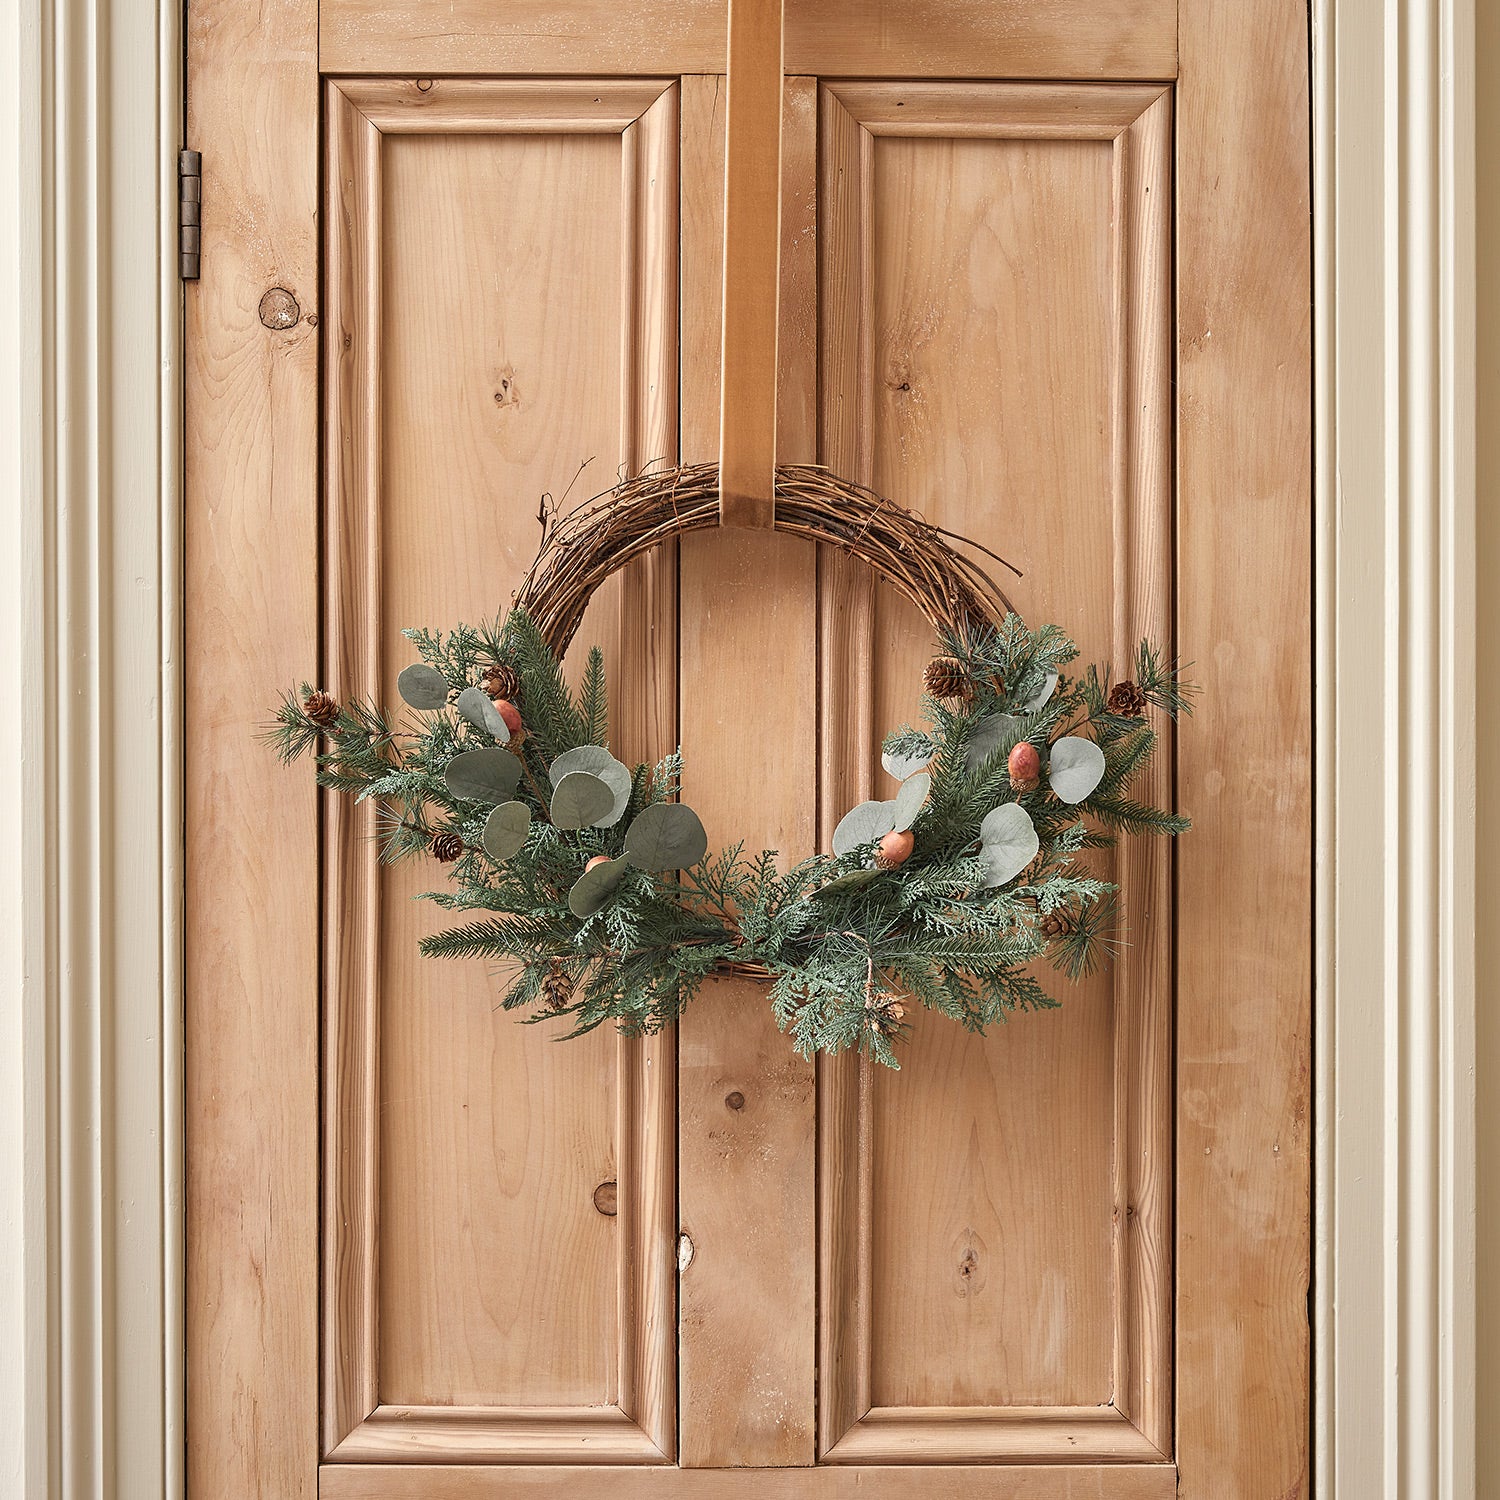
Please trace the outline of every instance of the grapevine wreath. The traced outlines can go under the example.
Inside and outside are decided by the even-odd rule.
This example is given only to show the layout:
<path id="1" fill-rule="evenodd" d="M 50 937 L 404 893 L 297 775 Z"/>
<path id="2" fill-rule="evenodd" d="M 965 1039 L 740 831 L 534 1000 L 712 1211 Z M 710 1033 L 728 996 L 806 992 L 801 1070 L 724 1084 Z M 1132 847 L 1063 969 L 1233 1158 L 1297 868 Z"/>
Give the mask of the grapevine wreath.
<path id="1" fill-rule="evenodd" d="M 855 806 L 838 824 L 830 849 L 782 869 L 775 851 L 748 852 L 737 842 L 710 854 L 708 831 L 677 795 L 682 757 L 629 767 L 610 753 L 604 658 L 595 646 L 574 693 L 559 664 L 599 583 L 637 556 L 685 532 L 720 524 L 717 468 L 661 469 L 623 483 L 550 527 L 507 615 L 490 626 L 405 631 L 419 658 L 399 675 L 399 692 L 413 714 L 398 720 L 373 702 L 304 689 L 283 699 L 271 737 L 286 762 L 313 752 L 320 784 L 336 793 L 377 801 L 383 858 L 432 857 L 449 867 L 452 888 L 425 897 L 466 920 L 421 942 L 427 955 L 506 961 L 505 1006 L 534 1021 L 565 1015 L 575 1037 L 611 1020 L 627 1034 L 652 1033 L 673 1022 L 712 974 L 763 978 L 777 1022 L 804 1054 L 858 1047 L 889 1065 L 914 1001 L 979 1032 L 1012 1012 L 1056 1005 L 1036 971 L 1041 959 L 1072 981 L 1092 971 L 1119 943 L 1114 885 L 1091 874 L 1079 856 L 1124 834 L 1179 834 L 1188 820 L 1133 799 L 1130 788 L 1156 747 L 1153 714 L 1174 718 L 1189 707 L 1177 666 L 1144 641 L 1125 681 L 1098 666 L 1072 670 L 1078 648 L 1057 626 L 1028 629 L 981 566 L 926 520 L 818 467 L 777 468 L 775 528 L 843 548 L 875 569 L 932 621 L 938 650 L 923 672 L 923 727 L 902 726 L 885 739 L 882 761 L 895 795 Z"/>

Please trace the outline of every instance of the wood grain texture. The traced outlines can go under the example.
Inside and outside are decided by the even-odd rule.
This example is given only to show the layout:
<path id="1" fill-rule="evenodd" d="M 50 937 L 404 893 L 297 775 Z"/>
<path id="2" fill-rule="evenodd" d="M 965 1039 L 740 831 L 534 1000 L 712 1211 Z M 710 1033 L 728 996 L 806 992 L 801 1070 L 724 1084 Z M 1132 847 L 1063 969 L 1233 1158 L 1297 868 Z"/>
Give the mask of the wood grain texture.
<path id="1" fill-rule="evenodd" d="M 774 525 L 780 235 L 783 0 L 729 0 L 723 248 L 720 405 L 720 519 L 721 525 L 766 530 Z"/>
<path id="2" fill-rule="evenodd" d="M 800 0 L 788 8 L 785 62 L 788 73 L 813 76 L 1125 79 L 1171 80 L 1177 72 L 1177 0 Z M 455 73 L 722 74 L 725 67 L 727 0 L 640 0 L 625 14 L 609 0 L 511 0 L 502 8 L 482 0 L 324 0 L 321 67 L 329 73 L 386 73 L 430 76 Z"/>
<path id="3" fill-rule="evenodd" d="M 527 1406 L 508 1409 L 439 1405 L 422 1407 L 380 1406 L 328 1455 L 328 1462 L 402 1463 L 425 1466 L 433 1464 L 651 1464 L 664 1462 L 666 1457 L 636 1421 L 618 1406 L 564 1407 Z"/>
<path id="4" fill-rule="evenodd" d="M 1178 1442 L 1184 1498 L 1308 1494 L 1311 885 L 1311 383 L 1307 9 L 1288 0 L 1247 7 L 1228 0 L 1183 0 L 1184 79 L 1178 96 L 1179 645 L 1205 691 L 1178 748 L 1179 799 L 1196 824 L 1179 851 L 1178 1185 Z"/>
<path id="5" fill-rule="evenodd" d="M 904 1464 L 919 1455 L 930 1464 L 994 1462 L 1027 1463 L 1049 1455 L 1065 1454 L 1074 1460 L 1097 1459 L 1159 1463 L 1163 1454 L 1119 1411 L 1111 1405 L 1083 1407 L 997 1408 L 916 1407 L 871 1409 L 823 1457 L 825 1464 Z"/>
<path id="6" fill-rule="evenodd" d="M 697 1468 L 808 1464 L 813 1458 L 815 1335 L 814 1073 L 773 1024 L 764 986 L 742 980 L 711 981 L 679 1024 L 680 1218 L 693 1255 L 681 1274 L 681 1463 Z M 813 548 L 771 532 L 735 530 L 685 537 L 681 560 L 683 797 L 702 815 L 713 846 L 745 840 L 747 849 L 776 848 L 789 860 L 811 851 L 815 836 L 815 798 L 809 775 L 815 748 L 816 679 Z M 683 80 L 683 311 L 689 327 L 713 329 L 720 298 L 723 162 L 722 79 L 691 78 Z M 683 460 L 713 455 L 717 436 L 719 348 L 706 336 L 685 346 L 683 362 Z M 783 183 L 784 266 L 799 288 L 810 284 L 812 184 L 788 172 Z M 786 139 L 812 120 L 805 86 L 788 92 Z M 784 462 L 812 456 L 787 447 L 786 432 L 809 433 L 809 416 L 802 410 L 782 425 Z M 788 406 L 807 401 L 814 376 L 805 370 L 782 391 Z M 745 734 L 745 725 L 764 719 L 766 705 L 775 705 L 775 734 Z M 805 144 L 787 156 L 811 167 Z M 789 289 L 787 309 L 798 307 L 798 293 Z"/>
<path id="7" fill-rule="evenodd" d="M 318 1447 L 317 1219 L 318 1057 L 317 805 L 310 776 L 288 776 L 256 738 L 278 693 L 311 672 L 318 630 L 317 525 L 318 108 L 316 4 L 282 0 L 252 12 L 223 0 L 196 0 L 187 17 L 190 140 L 215 143 L 203 162 L 202 279 L 185 289 L 184 586 L 185 1009 L 187 1489 L 194 1494 L 311 1500 Z M 279 286 L 296 298 L 297 322 L 271 330 L 257 316 L 261 297 Z"/>
<path id="8" fill-rule="evenodd" d="M 1057 617 L 1092 652 L 1126 670 L 1139 633 L 1170 636 L 1170 119 L 1164 90 L 956 85 L 839 84 L 823 90 L 823 460 L 1030 567 L 1020 594 L 1034 623 Z M 1033 1459 L 1068 1452 L 1078 1434 L 1016 1408 L 1082 1409 L 1110 1414 L 1089 1440 L 1116 1458 L 1159 1456 L 1170 1447 L 1170 1193 L 1170 951 L 1163 849 L 1118 872 L 1136 945 L 1114 976 L 1068 992 L 1060 1014 L 1025 1018 L 984 1041 L 923 1015 L 913 1027 L 911 1065 L 897 1075 L 850 1060 L 823 1063 L 820 1108 L 823 1295 L 820 1449 L 828 1459 L 955 1455 L 946 1408 L 968 1406 L 966 1445 Z M 877 740 L 853 727 L 908 719 L 930 641 L 923 621 L 832 559 L 823 564 L 825 775 L 833 802 L 824 822 L 881 784 Z M 872 1406 L 933 1411 L 878 1439 L 854 1430 Z M 854 107 L 877 115 L 884 133 L 867 131 Z M 1065 356 L 1045 331 L 1069 327 Z M 873 658 L 873 693 L 854 685 Z"/>
<path id="9" fill-rule="evenodd" d="M 432 868 L 379 870 L 340 809 L 330 841 L 328 1057 L 327 1448 L 345 1454 L 428 1461 L 452 1445 L 458 1458 L 556 1461 L 593 1450 L 621 1462 L 660 1462 L 674 1445 L 672 1037 L 631 1042 L 601 1033 L 564 1049 L 497 1014 L 494 981 L 478 966 L 439 966 L 416 954 L 418 936 L 441 923 L 406 899 L 435 884 Z M 508 133 L 506 108 L 531 106 L 515 91 L 492 90 L 484 133 L 381 134 L 335 83 L 330 85 L 329 283 L 339 312 L 328 328 L 329 641 L 336 686 L 394 702 L 403 623 L 493 617 L 536 542 L 535 496 L 588 455 L 631 466 L 641 451 L 675 448 L 675 89 L 660 90 L 642 120 L 621 128 L 611 86 L 600 86 L 600 125 Z M 657 737 L 650 652 L 637 653 L 614 678 L 621 697 L 645 702 L 629 733 Z M 596 632 L 618 650 L 626 626 L 618 590 L 592 607 Z M 577 1429 L 614 1409 L 613 1448 L 580 1449 Z M 661 591 L 632 618 L 661 631 L 656 651 L 673 649 Z M 601 1183 L 618 1183 L 616 1214 L 600 1213 L 593 1195 Z M 487 252 L 450 264 L 452 243 L 484 245 Z M 437 1406 L 480 1409 L 454 1421 L 419 1409 Z M 545 1408 L 583 1413 L 546 1423 Z"/>
<path id="10" fill-rule="evenodd" d="M 1172 1464 L 1120 1464 L 885 1466 L 872 1475 L 869 1469 L 839 1465 L 811 1468 L 698 1470 L 677 1468 L 521 1467 L 326 1465 L 320 1470 L 320 1500 L 549 1500 L 572 1500 L 607 1495 L 612 1500 L 867 1500 L 874 1494 L 882 1500 L 1175 1500 L 1176 1472 Z"/>

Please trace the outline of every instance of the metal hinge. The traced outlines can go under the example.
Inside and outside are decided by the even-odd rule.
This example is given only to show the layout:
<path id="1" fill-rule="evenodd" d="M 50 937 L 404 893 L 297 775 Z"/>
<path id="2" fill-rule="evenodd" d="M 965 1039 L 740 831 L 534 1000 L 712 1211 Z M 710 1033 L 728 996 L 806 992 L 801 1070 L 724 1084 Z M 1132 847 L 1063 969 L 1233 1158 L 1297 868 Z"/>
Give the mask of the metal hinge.
<path id="1" fill-rule="evenodd" d="M 201 230 L 201 153 L 196 150 L 180 150 L 178 162 L 179 184 L 179 254 L 180 276 L 182 280 L 195 280 L 200 278 Z"/>

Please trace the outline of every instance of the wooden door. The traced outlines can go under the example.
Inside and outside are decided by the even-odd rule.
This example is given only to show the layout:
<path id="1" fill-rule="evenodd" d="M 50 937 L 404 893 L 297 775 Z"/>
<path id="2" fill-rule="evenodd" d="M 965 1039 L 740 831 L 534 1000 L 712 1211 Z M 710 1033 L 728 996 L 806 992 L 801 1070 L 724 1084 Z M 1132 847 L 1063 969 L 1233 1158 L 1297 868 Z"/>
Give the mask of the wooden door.
<path id="1" fill-rule="evenodd" d="M 402 626 L 493 616 L 535 550 L 542 493 L 578 499 L 647 464 L 716 457 L 723 147 L 723 1 L 280 0 L 269 8 L 190 0 L 189 142 L 204 151 L 203 281 L 187 290 L 189 1483 L 192 1495 L 360 1498 L 524 1495 L 1289 1497 L 1307 1493 L 1309 1269 L 1310 403 L 1306 14 L 1294 3 L 1233 0 L 787 0 L 780 457 L 825 463 L 1016 561 L 1018 604 L 1116 665 L 1143 631 L 1175 644 L 1205 689 L 1153 788 L 1196 819 L 1181 848 L 1135 847 L 1117 857 L 1132 940 L 1112 973 L 984 1039 L 919 1017 L 902 1071 L 796 1056 L 753 984 L 717 981 L 670 1035 L 636 1043 L 601 1034 L 563 1045 L 498 1013 L 487 973 L 416 956 L 438 913 L 408 898 L 437 878 L 376 867 L 364 820 L 277 768 L 252 735 L 278 690 L 307 676 L 393 700 Z M 776 535 L 716 533 L 634 564 L 596 600 L 581 634 L 610 656 L 621 755 L 685 748 L 689 796 L 718 842 L 810 852 L 846 806 L 880 786 L 879 733 L 914 712 L 926 625 L 839 554 Z"/>

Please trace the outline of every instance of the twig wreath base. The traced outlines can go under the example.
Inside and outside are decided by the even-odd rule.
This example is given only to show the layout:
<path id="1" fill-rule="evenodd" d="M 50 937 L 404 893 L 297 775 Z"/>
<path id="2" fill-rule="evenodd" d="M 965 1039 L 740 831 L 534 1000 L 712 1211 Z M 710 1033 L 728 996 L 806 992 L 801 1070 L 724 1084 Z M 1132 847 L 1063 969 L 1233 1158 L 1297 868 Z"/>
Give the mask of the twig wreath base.
<path id="1" fill-rule="evenodd" d="M 886 738 L 882 761 L 895 795 L 853 807 L 836 828 L 832 848 L 783 868 L 774 850 L 747 854 L 739 843 L 710 855 L 707 830 L 678 798 L 681 754 L 629 768 L 610 753 L 604 659 L 593 647 L 576 693 L 565 682 L 560 661 L 598 584 L 633 558 L 684 532 L 717 525 L 716 470 L 703 465 L 631 479 L 545 528 L 542 546 L 506 617 L 488 626 L 404 631 L 420 658 L 402 672 L 398 688 L 411 713 L 400 720 L 369 700 L 338 701 L 307 686 L 284 697 L 269 737 L 287 762 L 311 752 L 324 788 L 377 804 L 383 858 L 432 857 L 449 868 L 451 887 L 424 897 L 466 920 L 422 941 L 428 955 L 489 959 L 504 967 L 503 1005 L 534 1021 L 563 1016 L 573 1037 L 609 1021 L 635 1035 L 670 1025 L 710 975 L 737 974 L 765 980 L 776 1019 L 803 1053 L 861 1048 L 891 1066 L 913 1002 L 979 1031 L 1013 1013 L 1057 1004 L 1034 970 L 1041 959 L 1076 981 L 1118 945 L 1114 886 L 1089 871 L 1084 854 L 1125 834 L 1182 832 L 1187 820 L 1134 799 L 1129 791 L 1157 744 L 1151 715 L 1184 712 L 1187 693 L 1173 664 L 1143 642 L 1124 682 L 1097 666 L 1072 674 L 1077 647 L 1055 626 L 1029 630 L 985 571 L 922 518 L 816 468 L 778 470 L 776 528 L 842 548 L 867 562 L 932 620 L 939 650 L 924 672 L 924 727 L 903 726 Z"/>

